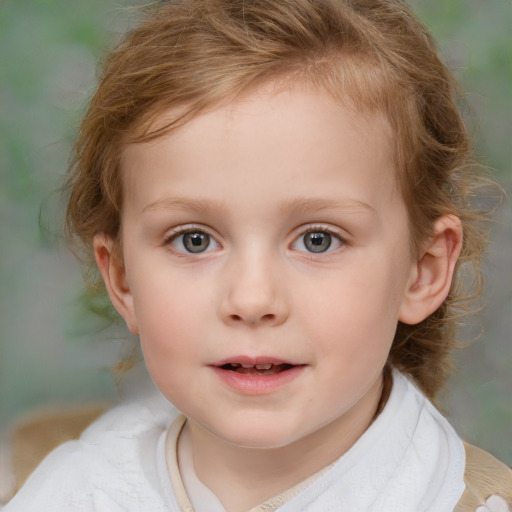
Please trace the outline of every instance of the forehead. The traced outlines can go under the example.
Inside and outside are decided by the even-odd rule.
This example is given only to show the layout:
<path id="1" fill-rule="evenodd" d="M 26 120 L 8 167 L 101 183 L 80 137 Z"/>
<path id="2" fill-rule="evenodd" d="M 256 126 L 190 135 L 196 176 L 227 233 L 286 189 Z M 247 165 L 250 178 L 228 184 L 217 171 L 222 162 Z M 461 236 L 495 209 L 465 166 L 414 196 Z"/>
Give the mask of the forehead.
<path id="1" fill-rule="evenodd" d="M 328 94 L 305 88 L 293 87 L 278 87 L 271 84 L 251 91 L 233 101 L 196 116 L 186 124 L 148 142 L 127 144 L 123 153 L 122 165 L 125 201 L 136 202 L 139 211 L 150 202 L 185 191 L 194 180 L 197 194 L 207 196 L 228 189 L 243 197 L 242 191 L 250 190 L 254 197 L 263 197 L 281 187 L 284 196 L 289 191 L 289 200 L 294 200 L 293 193 L 314 199 L 328 195 L 361 196 L 359 200 L 377 202 L 388 199 L 396 193 L 396 173 L 394 167 L 392 129 L 381 114 L 359 113 L 348 101 L 346 105 L 335 101 Z M 171 122 L 183 112 L 175 109 L 163 113 L 155 118 L 152 129 L 157 130 Z M 344 189 L 332 190 L 332 177 L 338 173 L 346 178 L 343 183 L 337 183 Z M 225 194 L 216 194 L 225 199 Z"/>

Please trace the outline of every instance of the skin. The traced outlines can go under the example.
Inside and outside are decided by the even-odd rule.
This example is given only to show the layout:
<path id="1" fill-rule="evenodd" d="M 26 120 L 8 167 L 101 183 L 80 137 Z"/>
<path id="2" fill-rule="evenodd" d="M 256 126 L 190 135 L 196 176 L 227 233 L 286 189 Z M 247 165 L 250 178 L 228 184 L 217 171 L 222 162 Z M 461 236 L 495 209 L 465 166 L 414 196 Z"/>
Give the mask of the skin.
<path id="1" fill-rule="evenodd" d="M 133 333 L 139 334 L 147 367 L 160 391 L 189 418 L 179 442 L 191 443 L 197 476 L 215 492 L 229 512 L 242 512 L 289 488 L 336 460 L 362 435 L 374 417 L 382 388 L 382 374 L 398 322 L 418 323 L 440 306 L 447 294 L 461 242 L 460 222 L 452 216 L 441 217 L 420 255 L 411 255 L 406 211 L 395 181 L 390 126 L 380 115 L 362 117 L 323 94 L 302 88 L 278 88 L 268 84 L 233 102 L 199 116 L 175 132 L 146 143 L 127 146 L 122 161 L 125 198 L 122 214 L 123 266 L 112 257 L 113 241 L 99 233 L 95 240 L 96 258 L 113 302 Z M 294 378 L 270 392 L 246 393 L 228 386 L 212 365 L 218 361 L 235 360 L 241 356 L 273 358 L 301 365 Z M 211 237 L 204 252 L 189 253 L 182 230 Z M 331 236 L 331 246 L 324 252 L 311 252 L 305 236 L 308 231 Z M 156 120 L 156 126 L 167 119 L 171 112 Z"/>

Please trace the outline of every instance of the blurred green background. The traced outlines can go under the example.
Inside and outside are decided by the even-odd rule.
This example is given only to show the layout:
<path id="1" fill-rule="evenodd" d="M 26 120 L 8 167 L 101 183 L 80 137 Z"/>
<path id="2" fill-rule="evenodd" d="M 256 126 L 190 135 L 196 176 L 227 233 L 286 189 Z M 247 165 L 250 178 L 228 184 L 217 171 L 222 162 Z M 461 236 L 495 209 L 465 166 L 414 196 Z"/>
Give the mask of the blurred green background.
<path id="1" fill-rule="evenodd" d="M 106 0 L 4 0 L 0 4 L 0 344 L 0 432 L 26 411 L 50 402 L 72 402 L 115 398 L 117 389 L 110 368 L 116 363 L 122 350 L 124 334 L 113 329 L 103 329 L 102 321 L 84 311 L 80 297 L 82 282 L 79 266 L 58 239 L 63 215 L 58 193 L 81 115 L 95 84 L 97 63 L 104 53 L 135 20 L 134 2 Z M 512 3 L 508 0 L 414 0 L 413 5 L 439 41 L 443 54 L 468 93 L 467 101 L 479 121 L 470 123 L 477 136 L 476 148 L 481 161 L 491 167 L 510 195 L 512 186 Z M 443 401 L 453 423 L 466 439 L 488 450 L 512 466 L 512 206 L 507 199 L 492 234 L 487 267 L 487 299 L 490 304 L 480 318 L 485 333 L 480 341 L 456 356 L 459 368 Z"/>

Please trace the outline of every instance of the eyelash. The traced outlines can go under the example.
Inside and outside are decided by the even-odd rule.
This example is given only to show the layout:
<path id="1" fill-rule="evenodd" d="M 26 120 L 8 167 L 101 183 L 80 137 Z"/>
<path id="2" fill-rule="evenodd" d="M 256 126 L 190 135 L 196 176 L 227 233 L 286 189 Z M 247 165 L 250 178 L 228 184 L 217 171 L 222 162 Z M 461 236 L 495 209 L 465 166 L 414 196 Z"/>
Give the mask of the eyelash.
<path id="1" fill-rule="evenodd" d="M 324 226 L 310 226 L 306 229 L 301 231 L 294 239 L 290 246 L 301 252 L 313 257 L 329 254 L 346 245 L 346 240 L 337 232 Z M 197 226 L 180 226 L 173 231 L 170 235 L 165 238 L 163 245 L 172 247 L 173 250 L 180 255 L 187 256 L 193 255 L 198 256 L 211 251 L 212 244 L 216 244 L 217 248 L 221 247 L 214 236 L 210 234 L 204 228 Z M 208 245 L 205 250 L 201 250 L 196 252 L 187 250 L 185 246 L 185 241 L 181 241 L 182 248 L 178 248 L 172 245 L 180 238 L 187 234 L 195 234 L 207 235 L 208 239 Z M 328 245 L 325 250 L 316 251 L 306 248 L 305 237 L 311 233 L 324 234 L 328 235 Z M 293 247 L 301 243 L 305 250 Z M 333 239 L 336 246 L 332 249 Z"/>

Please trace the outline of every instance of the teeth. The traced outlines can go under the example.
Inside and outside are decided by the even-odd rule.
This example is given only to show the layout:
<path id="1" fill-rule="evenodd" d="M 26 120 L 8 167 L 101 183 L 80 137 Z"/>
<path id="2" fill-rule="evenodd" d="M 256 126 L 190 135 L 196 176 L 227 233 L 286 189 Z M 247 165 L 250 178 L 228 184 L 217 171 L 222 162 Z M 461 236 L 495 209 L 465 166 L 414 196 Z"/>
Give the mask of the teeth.
<path id="1" fill-rule="evenodd" d="M 232 362 L 234 363 L 228 363 L 224 365 L 227 369 L 228 365 L 231 369 L 236 369 L 240 368 L 247 369 L 253 369 L 265 371 L 272 369 L 273 365 L 272 363 L 258 364 L 255 365 L 251 364 L 247 364 Z"/>
<path id="2" fill-rule="evenodd" d="M 263 364 L 255 365 L 255 368 L 259 370 L 269 370 L 272 366 L 272 364 L 270 363 L 268 364 Z"/>
<path id="3" fill-rule="evenodd" d="M 247 364 L 231 363 L 232 368 L 233 367 L 238 367 L 242 366 L 242 368 L 247 369 L 255 368 L 259 370 L 267 370 L 271 369 L 272 365 L 271 363 L 263 364 L 251 365 L 253 364 Z"/>

